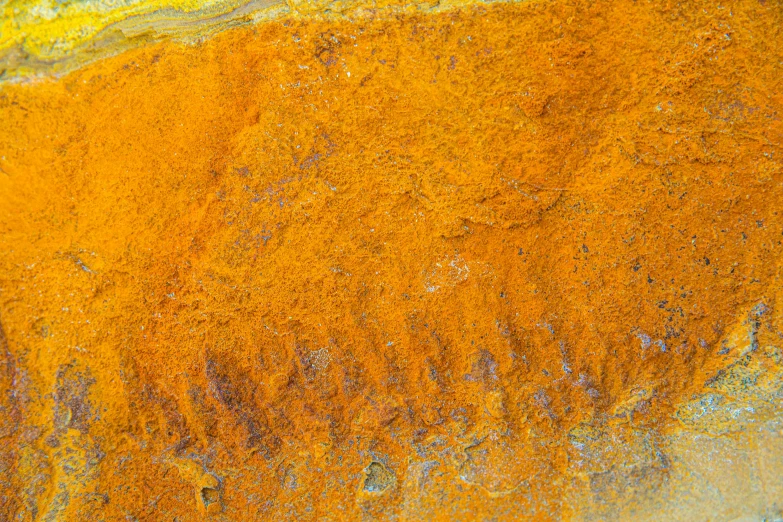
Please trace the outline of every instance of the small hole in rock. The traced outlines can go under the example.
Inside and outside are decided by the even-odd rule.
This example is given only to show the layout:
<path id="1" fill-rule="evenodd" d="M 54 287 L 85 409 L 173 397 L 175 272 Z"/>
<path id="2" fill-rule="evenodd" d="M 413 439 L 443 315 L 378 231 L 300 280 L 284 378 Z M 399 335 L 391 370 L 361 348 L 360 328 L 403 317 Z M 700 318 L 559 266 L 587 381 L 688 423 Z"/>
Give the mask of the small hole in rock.
<path id="1" fill-rule="evenodd" d="M 366 476 L 364 483 L 364 491 L 379 493 L 384 491 L 390 487 L 395 481 L 395 476 L 386 466 L 379 462 L 373 461 L 365 468 Z"/>
<path id="2" fill-rule="evenodd" d="M 219 502 L 220 498 L 220 494 L 218 490 L 213 488 L 205 487 L 201 490 L 202 501 L 206 507 L 214 503 Z"/>

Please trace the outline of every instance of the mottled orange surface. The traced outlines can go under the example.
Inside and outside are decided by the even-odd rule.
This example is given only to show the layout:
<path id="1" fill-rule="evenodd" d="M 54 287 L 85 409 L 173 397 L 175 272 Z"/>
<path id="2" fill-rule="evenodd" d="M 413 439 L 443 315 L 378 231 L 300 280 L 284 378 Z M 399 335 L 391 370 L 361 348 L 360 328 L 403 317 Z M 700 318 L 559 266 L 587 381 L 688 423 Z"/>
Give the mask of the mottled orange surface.
<path id="1" fill-rule="evenodd" d="M 274 21 L 226 32 L 193 47 L 171 42 L 129 52 L 61 78 L 0 87 L 0 389 L 0 520 L 515 519 L 661 520 L 705 492 L 682 520 L 701 520 L 706 505 L 719 510 L 714 521 L 746 515 L 783 516 L 783 453 L 781 449 L 783 170 L 783 9 L 777 1 L 713 2 L 523 2 L 436 13 Z M 754 467 L 703 446 L 712 440 L 746 446 Z"/>

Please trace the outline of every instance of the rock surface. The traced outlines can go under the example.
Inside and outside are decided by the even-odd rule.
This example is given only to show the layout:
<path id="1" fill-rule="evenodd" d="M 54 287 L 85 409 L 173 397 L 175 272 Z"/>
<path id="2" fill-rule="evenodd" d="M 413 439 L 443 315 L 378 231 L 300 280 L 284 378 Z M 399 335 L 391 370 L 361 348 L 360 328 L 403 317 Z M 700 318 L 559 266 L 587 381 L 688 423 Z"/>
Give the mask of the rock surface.
<path id="1" fill-rule="evenodd" d="M 500 3 L 430 11 L 384 9 L 279 18 L 220 32 L 195 44 L 170 40 L 129 50 L 66 75 L 0 85 L 0 520 L 519 520 L 779 520 L 783 518 L 783 214 L 783 7 L 775 1 L 656 3 L 624 1 Z"/>

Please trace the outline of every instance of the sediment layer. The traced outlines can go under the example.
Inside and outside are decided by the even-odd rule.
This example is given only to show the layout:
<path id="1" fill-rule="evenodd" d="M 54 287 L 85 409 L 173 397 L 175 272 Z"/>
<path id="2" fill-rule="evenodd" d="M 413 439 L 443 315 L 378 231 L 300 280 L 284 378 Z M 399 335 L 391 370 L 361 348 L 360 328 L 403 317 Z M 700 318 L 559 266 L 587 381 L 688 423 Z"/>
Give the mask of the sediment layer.
<path id="1" fill-rule="evenodd" d="M 91 1 L 65 3 L 36 0 L 19 0 L 5 5 L 0 28 L 0 81 L 26 81 L 37 78 L 63 75 L 95 61 L 117 55 L 128 50 L 168 40 L 194 44 L 220 31 L 276 19 L 354 19 L 386 17 L 407 13 L 424 12 L 435 13 L 477 3 L 472 0 L 416 1 L 384 0 L 368 1 L 360 0 L 315 1 L 275 0 L 138 0 L 114 4 Z"/>

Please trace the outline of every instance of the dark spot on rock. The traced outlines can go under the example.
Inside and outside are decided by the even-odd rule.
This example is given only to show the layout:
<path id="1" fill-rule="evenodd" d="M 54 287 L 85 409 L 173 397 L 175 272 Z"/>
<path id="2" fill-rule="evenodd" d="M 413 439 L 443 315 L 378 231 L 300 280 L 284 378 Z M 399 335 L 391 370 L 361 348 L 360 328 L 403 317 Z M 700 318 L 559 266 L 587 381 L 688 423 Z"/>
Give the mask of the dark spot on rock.
<path id="1" fill-rule="evenodd" d="M 226 408 L 235 413 L 241 411 L 243 405 L 243 401 L 240 390 L 234 383 L 226 369 L 213 359 L 209 359 L 206 365 L 206 373 L 209 380 L 213 387 L 214 394 L 220 403 L 222 403 Z"/>
<path id="2" fill-rule="evenodd" d="M 342 44 L 337 37 L 330 31 L 321 34 L 316 44 L 314 56 L 319 62 L 328 67 L 336 64 L 339 56 L 339 48 Z"/>
<path id="3" fill-rule="evenodd" d="M 60 444 L 57 435 L 53 433 L 46 437 L 45 442 L 49 447 L 55 448 L 59 446 Z"/>
<path id="4" fill-rule="evenodd" d="M 85 434 L 88 430 L 89 424 L 93 419 L 94 413 L 88 400 L 89 387 L 94 384 L 95 380 L 85 373 L 76 369 L 69 365 L 61 366 L 57 373 L 54 397 L 55 406 L 54 411 L 55 427 L 59 429 L 74 428 Z"/>
<path id="5" fill-rule="evenodd" d="M 263 411 L 257 406 L 255 398 L 255 386 L 252 386 L 253 379 L 245 370 L 223 357 L 210 356 L 206 365 L 206 373 L 213 395 L 221 405 L 225 407 L 236 419 L 239 424 L 244 425 L 248 433 L 246 443 L 248 447 L 264 445 L 269 432 Z"/>

